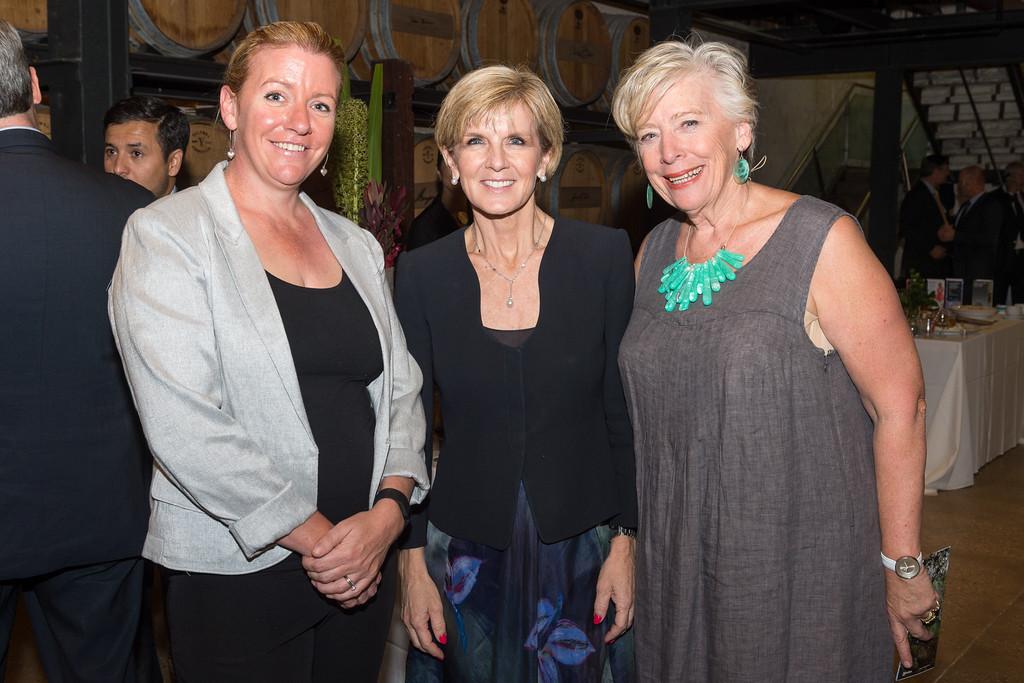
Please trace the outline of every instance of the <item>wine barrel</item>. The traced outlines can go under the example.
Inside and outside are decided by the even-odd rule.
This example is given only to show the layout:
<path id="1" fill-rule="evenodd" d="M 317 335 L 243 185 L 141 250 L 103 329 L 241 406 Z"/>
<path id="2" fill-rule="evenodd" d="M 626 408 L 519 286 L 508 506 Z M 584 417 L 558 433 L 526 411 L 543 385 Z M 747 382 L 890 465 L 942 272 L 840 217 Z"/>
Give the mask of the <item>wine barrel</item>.
<path id="1" fill-rule="evenodd" d="M 221 121 L 198 116 L 189 118 L 190 128 L 189 144 L 185 153 L 183 165 L 177 184 L 179 189 L 194 185 L 203 180 L 213 167 L 220 161 L 225 160 L 228 147 L 228 131 Z"/>
<path id="2" fill-rule="evenodd" d="M 47 34 L 47 0 L 0 0 L 0 17 L 11 23 L 18 32 L 23 40 L 27 42 L 37 42 L 45 38 Z"/>
<path id="3" fill-rule="evenodd" d="M 331 35 L 339 40 L 345 51 L 345 60 L 350 61 L 357 53 L 367 32 L 370 0 L 346 0 L 339 2 L 324 0 L 251 0 L 250 10 L 245 17 L 246 29 L 250 31 L 258 26 L 284 20 L 317 22 Z"/>
<path id="4" fill-rule="evenodd" d="M 555 217 L 566 217 L 593 223 L 601 223 L 607 211 L 607 192 L 605 176 L 601 160 L 594 151 L 586 147 L 566 146 L 563 152 L 562 160 L 556 172 L 544 183 L 538 183 L 537 200 L 539 206 Z"/>
<path id="5" fill-rule="evenodd" d="M 438 149 L 432 133 L 428 134 L 417 134 L 413 152 L 414 204 L 414 214 L 417 216 L 432 202 L 439 192 L 437 172 Z"/>
<path id="6" fill-rule="evenodd" d="M 368 81 L 372 74 L 369 65 L 379 59 L 403 59 L 412 65 L 415 84 L 421 86 L 432 84 L 442 80 L 451 72 L 458 59 L 461 46 L 461 16 L 458 0 L 371 0 L 369 30 L 357 56 L 353 59 L 351 66 L 357 77 Z"/>
<path id="7" fill-rule="evenodd" d="M 168 2 L 161 0 L 128 0 L 128 10 L 131 29 L 143 40 L 161 54 L 176 57 L 195 57 L 216 51 L 232 40 L 241 25 L 247 6 L 246 0 L 205 0 L 201 2 Z"/>
<path id="8" fill-rule="evenodd" d="M 538 60 L 538 28 L 536 15 L 529 0 L 463 0 L 462 11 L 462 24 L 461 61 L 459 67 L 464 72 L 488 65 L 501 64 L 512 66 L 523 65 L 536 71 Z"/>
<path id="9" fill-rule="evenodd" d="M 606 15 L 605 17 L 611 40 L 611 58 L 610 75 L 600 101 L 604 110 L 609 109 L 614 91 L 624 70 L 634 63 L 641 53 L 650 47 L 650 30 L 648 17 L 634 15 Z"/>
<path id="10" fill-rule="evenodd" d="M 629 235 L 635 252 L 650 228 L 650 211 L 646 206 L 646 196 L 647 178 L 637 157 L 633 152 L 607 147 L 593 146 L 589 148 L 601 159 L 604 169 L 608 200 L 606 212 L 602 221 L 605 225 L 625 229 Z"/>
<path id="11" fill-rule="evenodd" d="M 597 100 L 604 92 L 611 68 L 611 40 L 603 15 L 589 0 L 532 0 L 538 16 L 540 40 L 540 71 L 556 100 L 566 106 L 582 106 Z"/>

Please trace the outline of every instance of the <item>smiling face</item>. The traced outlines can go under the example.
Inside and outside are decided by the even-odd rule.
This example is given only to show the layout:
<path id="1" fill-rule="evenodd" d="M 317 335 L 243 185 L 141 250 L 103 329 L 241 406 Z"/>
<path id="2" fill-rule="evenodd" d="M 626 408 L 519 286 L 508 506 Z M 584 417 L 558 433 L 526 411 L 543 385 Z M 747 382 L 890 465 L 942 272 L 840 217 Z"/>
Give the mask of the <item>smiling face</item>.
<path id="1" fill-rule="evenodd" d="M 252 173 L 272 187 L 295 188 L 322 163 L 331 143 L 340 76 L 330 57 L 290 46 L 262 48 L 252 56 L 248 73 L 238 94 L 226 86 L 221 89 L 221 113 L 227 127 L 235 132 L 234 147 L 236 155 L 229 165 L 247 173 Z"/>
<path id="2" fill-rule="evenodd" d="M 521 103 L 508 109 L 496 112 L 487 118 L 469 123 L 461 139 L 450 152 L 446 150 L 442 151 L 454 177 L 458 178 L 468 200 L 475 211 L 491 217 L 499 217 L 511 215 L 532 201 L 538 176 L 544 173 L 550 159 L 550 152 L 543 151 L 536 121 L 527 107 Z"/>
<path id="3" fill-rule="evenodd" d="M 135 120 L 108 126 L 105 131 L 104 170 L 108 173 L 115 174 L 132 181 L 146 188 L 158 198 L 162 197 L 171 192 L 182 162 L 182 150 L 175 150 L 165 159 L 158 135 L 158 124 L 149 121 Z"/>
<path id="4" fill-rule="evenodd" d="M 707 76 L 695 74 L 678 79 L 655 104 L 646 118 L 637 129 L 637 148 L 650 184 L 667 203 L 689 214 L 700 211 L 717 200 L 730 183 L 735 183 L 732 176 L 738 157 L 738 150 L 745 150 L 751 143 L 750 124 L 730 122 L 721 111 L 714 96 L 713 81 Z"/>

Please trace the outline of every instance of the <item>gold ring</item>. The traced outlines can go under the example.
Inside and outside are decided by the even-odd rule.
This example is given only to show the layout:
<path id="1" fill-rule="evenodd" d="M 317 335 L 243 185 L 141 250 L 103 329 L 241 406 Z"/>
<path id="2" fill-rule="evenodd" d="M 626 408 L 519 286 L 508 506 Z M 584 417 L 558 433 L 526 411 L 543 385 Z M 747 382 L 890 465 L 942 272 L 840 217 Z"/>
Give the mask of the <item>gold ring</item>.
<path id="1" fill-rule="evenodd" d="M 921 620 L 924 625 L 928 625 L 935 621 L 937 617 L 937 609 L 931 609 L 921 617 Z"/>
<path id="2" fill-rule="evenodd" d="M 355 582 L 354 582 L 350 579 L 348 575 L 346 575 L 343 577 L 350 587 L 351 590 L 356 590 L 357 587 Z M 924 622 L 927 623 L 929 622 Z"/>

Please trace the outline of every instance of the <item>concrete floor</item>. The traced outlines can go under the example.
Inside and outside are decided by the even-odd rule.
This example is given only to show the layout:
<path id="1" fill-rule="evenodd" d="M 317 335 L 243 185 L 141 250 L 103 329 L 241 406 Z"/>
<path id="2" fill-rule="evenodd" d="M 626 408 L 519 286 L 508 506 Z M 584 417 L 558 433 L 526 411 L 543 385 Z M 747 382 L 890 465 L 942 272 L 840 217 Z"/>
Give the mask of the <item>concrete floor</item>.
<path id="1" fill-rule="evenodd" d="M 1018 447 L 988 465 L 977 475 L 975 485 L 967 489 L 945 492 L 925 499 L 922 543 L 926 553 L 945 545 L 952 546 L 937 669 L 912 679 L 920 683 L 1006 683 L 1024 681 L 1024 447 Z M 6 683 L 45 683 L 27 624 L 22 617 L 12 639 Z"/>

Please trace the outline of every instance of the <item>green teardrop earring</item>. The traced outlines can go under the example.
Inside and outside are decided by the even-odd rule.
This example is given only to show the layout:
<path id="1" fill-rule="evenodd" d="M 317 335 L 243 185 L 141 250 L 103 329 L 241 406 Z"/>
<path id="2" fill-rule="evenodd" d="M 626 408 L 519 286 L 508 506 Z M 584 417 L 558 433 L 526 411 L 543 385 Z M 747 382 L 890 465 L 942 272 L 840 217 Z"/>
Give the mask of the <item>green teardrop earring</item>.
<path id="1" fill-rule="evenodd" d="M 750 166 L 748 161 L 740 154 L 734 169 L 734 177 L 739 184 L 744 184 L 749 181 L 750 173 Z"/>
<path id="2" fill-rule="evenodd" d="M 646 205 L 649 210 L 653 208 L 653 188 L 649 183 L 646 189 Z"/>

